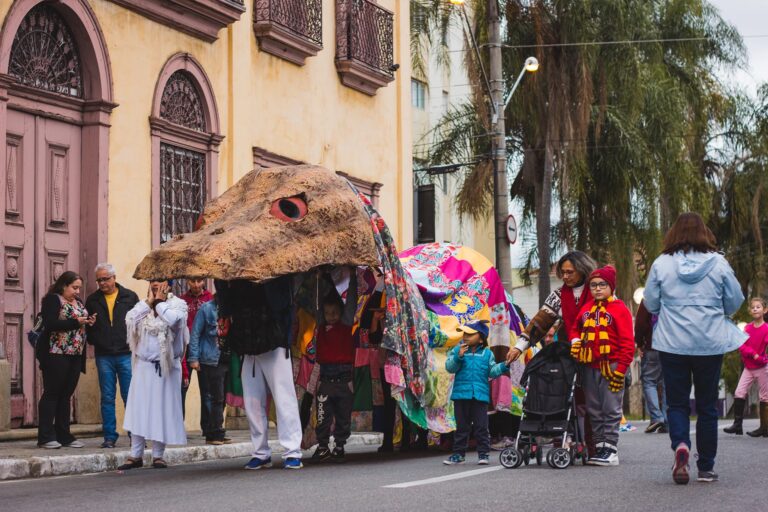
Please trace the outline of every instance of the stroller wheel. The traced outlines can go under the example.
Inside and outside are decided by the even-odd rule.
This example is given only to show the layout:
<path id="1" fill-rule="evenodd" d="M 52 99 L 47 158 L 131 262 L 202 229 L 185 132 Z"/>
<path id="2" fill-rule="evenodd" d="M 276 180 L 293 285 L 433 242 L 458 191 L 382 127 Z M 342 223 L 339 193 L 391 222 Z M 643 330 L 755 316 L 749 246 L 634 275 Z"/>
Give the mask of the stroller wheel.
<path id="1" fill-rule="evenodd" d="M 500 454 L 500 462 L 505 468 L 512 469 L 519 467 L 523 461 L 523 454 L 516 448 L 511 447 L 503 450 Z"/>
<path id="2" fill-rule="evenodd" d="M 568 467 L 571 463 L 572 458 L 570 453 L 567 449 L 560 447 L 550 451 L 547 456 L 550 466 L 557 469 L 564 469 Z"/>
<path id="3" fill-rule="evenodd" d="M 536 459 L 537 465 L 541 466 L 543 463 L 543 451 L 541 447 L 542 446 L 536 445 L 535 457 Z"/>
<path id="4" fill-rule="evenodd" d="M 531 450 L 530 446 L 525 446 L 522 451 L 523 464 L 527 466 L 530 462 L 532 458 Z"/>

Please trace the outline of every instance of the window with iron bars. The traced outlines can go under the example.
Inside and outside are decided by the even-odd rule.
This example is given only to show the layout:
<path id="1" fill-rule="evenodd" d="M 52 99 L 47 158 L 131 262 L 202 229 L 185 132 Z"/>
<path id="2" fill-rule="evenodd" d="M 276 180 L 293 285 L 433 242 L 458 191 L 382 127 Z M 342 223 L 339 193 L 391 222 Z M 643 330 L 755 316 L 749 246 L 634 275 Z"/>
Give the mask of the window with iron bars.
<path id="1" fill-rule="evenodd" d="M 205 154 L 161 142 L 160 161 L 160 244 L 165 243 L 177 235 L 193 231 L 196 223 L 203 210 L 206 198 L 206 159 Z M 187 289 L 186 282 L 179 280 L 174 283 L 173 292 L 177 295 L 182 295 Z"/>

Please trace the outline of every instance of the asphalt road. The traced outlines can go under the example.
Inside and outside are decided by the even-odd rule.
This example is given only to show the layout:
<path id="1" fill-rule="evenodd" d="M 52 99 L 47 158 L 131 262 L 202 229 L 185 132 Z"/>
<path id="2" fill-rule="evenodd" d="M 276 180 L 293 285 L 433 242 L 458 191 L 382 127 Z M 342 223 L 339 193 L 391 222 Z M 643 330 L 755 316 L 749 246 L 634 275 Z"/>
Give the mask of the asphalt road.
<path id="1" fill-rule="evenodd" d="M 440 463 L 446 454 L 433 452 L 418 456 L 380 456 L 369 448 L 349 454 L 346 464 L 307 465 L 300 471 L 290 471 L 276 468 L 256 471 L 241 470 L 247 459 L 208 462 L 159 470 L 147 469 L 99 474 L 0 483 L 0 511 L 184 511 L 333 511 L 453 511 L 474 512 L 488 510 L 551 511 L 572 510 L 607 511 L 713 511 L 768 512 L 768 439 L 721 435 L 716 470 L 720 475 L 720 482 L 708 484 L 692 482 L 687 486 L 676 486 L 671 479 L 672 452 L 666 434 L 642 434 L 642 422 L 638 431 L 622 434 L 620 445 L 621 466 L 608 468 L 574 466 L 562 471 L 533 465 L 512 470 L 503 469 L 495 456 L 490 467 L 475 466 L 476 454 L 469 454 L 467 465 L 448 467 Z M 752 419 L 745 424 L 750 429 L 757 425 Z"/>

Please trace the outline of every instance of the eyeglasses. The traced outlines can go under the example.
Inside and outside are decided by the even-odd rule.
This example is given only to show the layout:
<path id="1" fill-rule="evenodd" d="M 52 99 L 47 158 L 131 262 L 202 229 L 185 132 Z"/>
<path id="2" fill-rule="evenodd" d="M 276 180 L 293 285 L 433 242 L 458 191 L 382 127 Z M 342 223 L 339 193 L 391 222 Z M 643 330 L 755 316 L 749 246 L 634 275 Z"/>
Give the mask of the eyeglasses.
<path id="1" fill-rule="evenodd" d="M 96 281 L 97 283 L 101 283 L 106 282 L 114 278 L 116 276 L 111 276 L 107 277 L 97 278 Z"/>
<path id="2" fill-rule="evenodd" d="M 589 283 L 590 289 L 606 288 L 610 287 L 608 283 L 603 281 L 604 282 L 593 282 Z"/>

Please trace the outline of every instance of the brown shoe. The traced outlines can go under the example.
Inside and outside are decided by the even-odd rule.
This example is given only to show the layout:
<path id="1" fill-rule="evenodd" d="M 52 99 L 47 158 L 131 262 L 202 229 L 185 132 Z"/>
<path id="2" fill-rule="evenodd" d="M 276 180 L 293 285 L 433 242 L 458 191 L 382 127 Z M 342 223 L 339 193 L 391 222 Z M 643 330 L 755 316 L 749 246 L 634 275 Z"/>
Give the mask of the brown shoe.
<path id="1" fill-rule="evenodd" d="M 157 458 L 153 459 L 152 467 L 156 469 L 166 469 L 168 466 L 164 459 L 160 458 Z"/>
<path id="2" fill-rule="evenodd" d="M 206 441 L 207 446 L 208 445 L 219 446 L 224 444 L 226 443 L 222 440 L 217 440 L 210 440 Z"/>

